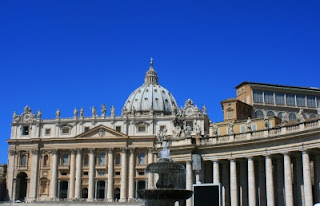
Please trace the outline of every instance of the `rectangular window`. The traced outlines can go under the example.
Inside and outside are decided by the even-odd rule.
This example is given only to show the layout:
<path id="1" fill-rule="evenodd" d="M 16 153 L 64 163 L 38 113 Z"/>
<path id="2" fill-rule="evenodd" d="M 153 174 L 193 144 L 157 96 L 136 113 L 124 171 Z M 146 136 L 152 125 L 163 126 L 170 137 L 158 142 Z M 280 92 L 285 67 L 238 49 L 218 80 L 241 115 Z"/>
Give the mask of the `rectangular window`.
<path id="1" fill-rule="evenodd" d="M 23 126 L 22 135 L 29 135 L 29 126 Z"/>
<path id="2" fill-rule="evenodd" d="M 84 133 L 85 132 L 89 131 L 90 127 L 85 127 L 84 129 Z"/>
<path id="3" fill-rule="evenodd" d="M 265 91 L 264 94 L 264 99 L 265 103 L 270 104 L 274 104 L 274 99 L 273 92 Z"/>
<path id="4" fill-rule="evenodd" d="M 286 94 L 286 104 L 289 106 L 295 106 L 296 105 L 295 102 L 295 95 L 293 94 Z"/>
<path id="5" fill-rule="evenodd" d="M 88 176 L 88 172 L 83 172 L 84 177 L 85 176 Z"/>
<path id="6" fill-rule="evenodd" d="M 244 133 L 245 131 L 245 126 L 243 125 L 241 125 L 240 130 L 241 133 Z"/>
<path id="7" fill-rule="evenodd" d="M 106 172 L 101 170 L 98 170 L 97 172 L 98 176 L 105 176 L 106 174 Z"/>
<path id="8" fill-rule="evenodd" d="M 121 126 L 116 126 L 116 131 L 121 132 Z"/>
<path id="9" fill-rule="evenodd" d="M 252 124 L 251 127 L 252 131 L 256 131 L 257 129 L 256 124 Z"/>
<path id="10" fill-rule="evenodd" d="M 45 135 L 50 135 L 51 131 L 51 129 L 45 129 Z"/>
<path id="11" fill-rule="evenodd" d="M 119 172 L 115 172 L 115 176 L 120 176 L 121 173 Z"/>
<path id="12" fill-rule="evenodd" d="M 276 104 L 279 105 L 284 105 L 285 103 L 284 97 L 284 93 L 276 93 L 275 96 Z"/>
<path id="13" fill-rule="evenodd" d="M 305 96 L 303 95 L 298 95 L 296 96 L 297 100 L 297 105 L 300 106 L 306 106 Z"/>
<path id="14" fill-rule="evenodd" d="M 315 96 L 307 96 L 307 103 L 308 107 L 316 107 Z"/>
<path id="15" fill-rule="evenodd" d="M 138 127 L 138 132 L 145 132 L 146 130 L 146 126 L 145 125 L 141 125 L 139 126 Z"/>
<path id="16" fill-rule="evenodd" d="M 253 90 L 253 99 L 254 103 L 263 103 L 263 92 L 258 90 Z"/>
<path id="17" fill-rule="evenodd" d="M 62 129 L 62 134 L 69 134 L 70 132 L 70 128 L 66 127 L 65 127 L 63 128 Z"/>
<path id="18" fill-rule="evenodd" d="M 144 171 L 140 171 L 137 173 L 141 176 L 143 176 L 145 174 Z"/>
<path id="19" fill-rule="evenodd" d="M 232 116 L 232 111 L 228 111 L 227 114 L 228 112 L 228 118 L 231 118 Z"/>
<path id="20" fill-rule="evenodd" d="M 164 131 L 165 127 L 166 126 L 160 126 L 160 131 Z"/>

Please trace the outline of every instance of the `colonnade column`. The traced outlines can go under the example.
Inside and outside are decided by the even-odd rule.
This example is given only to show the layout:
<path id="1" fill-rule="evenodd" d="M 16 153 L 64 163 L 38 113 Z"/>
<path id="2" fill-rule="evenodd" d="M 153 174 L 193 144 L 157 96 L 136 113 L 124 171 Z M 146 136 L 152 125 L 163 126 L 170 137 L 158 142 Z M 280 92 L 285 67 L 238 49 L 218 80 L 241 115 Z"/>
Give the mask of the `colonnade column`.
<path id="1" fill-rule="evenodd" d="M 75 197 L 76 199 L 80 199 L 81 195 L 80 196 L 81 190 L 81 182 L 82 166 L 82 150 L 80 149 L 75 150 L 77 151 L 76 164 L 76 176 L 75 193 Z"/>
<path id="2" fill-rule="evenodd" d="M 148 186 L 147 184 L 148 189 L 149 189 L 153 188 L 154 184 L 154 175 L 153 173 L 149 173 L 147 174 L 148 178 Z M 148 151 L 148 164 L 150 164 L 154 162 L 153 155 L 151 147 Z"/>
<path id="3" fill-rule="evenodd" d="M 113 169 L 114 165 L 113 150 L 111 147 L 108 151 L 108 176 L 107 199 L 108 202 L 112 202 L 113 200 L 113 173 L 114 167 Z"/>
<path id="4" fill-rule="evenodd" d="M 69 187 L 69 191 L 68 198 L 71 199 L 74 197 L 75 180 L 75 156 L 76 150 L 72 149 L 71 151 L 70 164 L 70 172 Z"/>
<path id="5" fill-rule="evenodd" d="M 315 193 L 316 195 L 315 200 L 316 202 L 320 202 L 320 154 L 315 154 L 315 167 L 314 167 L 315 172 L 314 176 L 315 174 Z"/>
<path id="6" fill-rule="evenodd" d="M 284 157 L 284 176 L 285 182 L 284 180 L 285 186 L 285 205 L 288 206 L 293 206 L 293 195 L 292 180 L 291 163 L 290 157 L 287 152 L 286 154 L 285 152 Z"/>
<path id="7" fill-rule="evenodd" d="M 94 195 L 94 183 L 95 163 L 94 159 L 95 161 L 95 150 L 94 148 L 90 148 L 89 151 L 90 151 L 89 156 L 89 182 L 88 195 L 88 199 L 89 201 L 93 201 Z"/>
<path id="8" fill-rule="evenodd" d="M 120 202 L 126 202 L 127 200 L 127 149 L 125 148 L 124 147 L 121 151 L 121 181 L 120 198 Z"/>
<path id="9" fill-rule="evenodd" d="M 216 184 L 220 183 L 220 177 L 219 168 L 219 164 L 218 160 L 213 160 L 213 183 Z"/>
<path id="10" fill-rule="evenodd" d="M 273 173 L 273 169 L 272 160 L 270 156 L 268 154 L 265 158 L 266 182 L 266 190 L 267 202 L 267 206 L 273 206 L 275 205 L 274 196 L 274 190 Z"/>
<path id="11" fill-rule="evenodd" d="M 129 186 L 128 201 L 132 201 L 134 198 L 134 193 L 135 183 L 134 179 L 135 175 L 135 170 L 134 157 L 135 151 L 134 149 L 130 149 L 129 164 Z"/>
<path id="12" fill-rule="evenodd" d="M 192 166 L 191 161 L 187 161 L 186 164 L 186 189 L 188 190 L 192 190 L 193 178 L 192 170 Z M 186 206 L 192 206 L 192 198 L 190 198 L 186 200 Z"/>
<path id="13" fill-rule="evenodd" d="M 30 190 L 29 195 L 30 201 L 35 201 L 36 199 L 37 194 L 38 176 L 39 154 L 39 150 L 37 149 L 35 149 L 31 151 L 32 156 L 31 163 L 31 171 L 30 186 Z"/>
<path id="14" fill-rule="evenodd" d="M 312 206 L 313 204 L 312 186 L 311 180 L 310 165 L 309 154 L 305 151 L 303 151 L 302 154 L 303 173 L 304 191 L 304 200 L 305 206 Z"/>
<path id="15" fill-rule="evenodd" d="M 255 206 L 256 204 L 256 193 L 255 174 L 254 165 L 254 161 L 252 157 L 249 157 L 248 160 L 248 192 L 249 206 Z"/>
<path id="16" fill-rule="evenodd" d="M 52 173 L 51 180 L 50 185 L 51 183 L 50 192 L 50 198 L 52 199 L 56 199 L 57 197 L 57 175 L 58 159 L 58 150 L 52 150 Z"/>
<path id="17" fill-rule="evenodd" d="M 237 178 L 237 174 L 236 161 L 233 159 L 231 159 L 230 162 L 230 192 L 231 202 L 231 206 L 238 206 L 238 189 Z"/>

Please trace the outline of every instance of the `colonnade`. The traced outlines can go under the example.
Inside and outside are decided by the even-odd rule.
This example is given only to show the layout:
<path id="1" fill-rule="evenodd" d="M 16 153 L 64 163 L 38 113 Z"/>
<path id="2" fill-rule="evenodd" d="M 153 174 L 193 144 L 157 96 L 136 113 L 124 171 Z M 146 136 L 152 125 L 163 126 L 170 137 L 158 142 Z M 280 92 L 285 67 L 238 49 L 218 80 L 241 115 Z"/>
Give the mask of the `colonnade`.
<path id="1" fill-rule="evenodd" d="M 228 160 L 212 160 L 213 173 L 212 177 L 213 183 L 217 184 L 221 183 L 222 189 L 222 206 L 237 206 L 241 205 L 258 206 L 263 205 L 270 206 L 281 205 L 292 206 L 296 205 L 311 206 L 315 203 L 320 201 L 320 192 L 319 188 L 320 184 L 320 154 L 309 152 L 311 151 L 295 152 L 255 157 L 240 158 L 238 159 L 233 158 Z M 314 179 L 314 188 L 311 180 Z M 312 162 L 311 159 L 310 154 L 312 157 Z"/>

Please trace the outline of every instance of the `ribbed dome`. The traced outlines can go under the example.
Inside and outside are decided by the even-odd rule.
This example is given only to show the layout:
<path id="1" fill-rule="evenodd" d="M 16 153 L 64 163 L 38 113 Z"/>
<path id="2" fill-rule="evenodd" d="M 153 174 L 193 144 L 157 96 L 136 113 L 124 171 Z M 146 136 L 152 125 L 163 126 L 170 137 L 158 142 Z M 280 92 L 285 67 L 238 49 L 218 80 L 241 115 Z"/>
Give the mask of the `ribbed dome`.
<path id="1" fill-rule="evenodd" d="M 150 62 L 150 67 L 146 74 L 144 84 L 133 92 L 131 94 L 125 103 L 123 111 L 126 110 L 127 113 L 132 113 L 133 111 L 143 113 L 150 112 L 152 109 L 155 113 L 172 114 L 173 109 L 177 108 L 177 104 L 174 98 L 168 90 L 158 84 L 158 77 L 156 72 L 153 67 L 153 61 Z"/>

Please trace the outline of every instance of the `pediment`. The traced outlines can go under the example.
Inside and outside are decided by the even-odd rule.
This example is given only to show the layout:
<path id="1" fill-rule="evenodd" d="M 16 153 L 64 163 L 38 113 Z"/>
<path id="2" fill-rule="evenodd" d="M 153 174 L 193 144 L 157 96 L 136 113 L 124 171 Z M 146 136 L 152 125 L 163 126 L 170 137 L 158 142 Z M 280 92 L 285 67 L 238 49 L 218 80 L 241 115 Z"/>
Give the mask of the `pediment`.
<path id="1" fill-rule="evenodd" d="M 115 138 L 119 139 L 119 138 L 123 139 L 127 139 L 128 137 L 128 136 L 122 133 L 112 129 L 103 125 L 99 125 L 75 137 L 76 138 L 96 138 L 111 139 L 115 139 Z"/>

